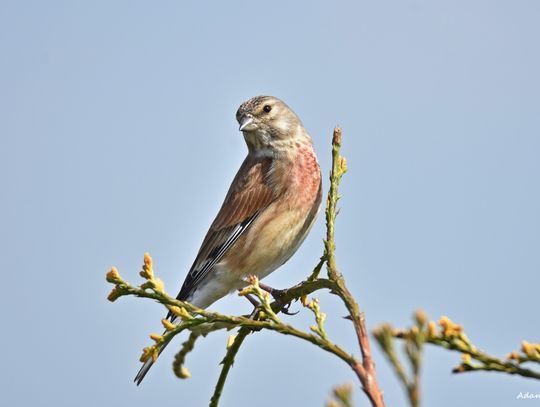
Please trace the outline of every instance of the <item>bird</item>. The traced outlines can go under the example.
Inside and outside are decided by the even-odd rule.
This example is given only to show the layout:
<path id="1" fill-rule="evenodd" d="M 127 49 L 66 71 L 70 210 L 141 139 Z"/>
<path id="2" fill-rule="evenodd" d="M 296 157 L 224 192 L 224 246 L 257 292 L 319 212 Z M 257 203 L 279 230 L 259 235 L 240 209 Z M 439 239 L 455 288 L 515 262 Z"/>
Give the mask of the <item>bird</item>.
<path id="1" fill-rule="evenodd" d="M 200 308 L 206 308 L 221 298 L 248 285 L 246 278 L 252 275 L 262 279 L 289 260 L 303 242 L 313 225 L 320 207 L 322 196 L 322 183 L 321 172 L 310 135 L 295 112 L 281 100 L 272 96 L 256 96 L 242 103 L 235 114 L 248 149 L 248 153 L 232 182 L 221 207 L 206 235 L 177 297 L 178 300 L 186 301 Z M 151 358 L 142 365 L 134 380 L 139 385 L 155 361 Z M 180 319 L 169 312 L 168 318 L 174 323 L 179 323 Z"/>

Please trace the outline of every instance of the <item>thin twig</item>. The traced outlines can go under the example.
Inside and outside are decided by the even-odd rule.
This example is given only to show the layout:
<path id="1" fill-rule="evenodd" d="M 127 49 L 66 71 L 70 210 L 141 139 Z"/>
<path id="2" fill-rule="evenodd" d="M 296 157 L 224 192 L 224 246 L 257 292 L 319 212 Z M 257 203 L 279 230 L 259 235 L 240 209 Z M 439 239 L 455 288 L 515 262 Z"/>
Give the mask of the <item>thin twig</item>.
<path id="1" fill-rule="evenodd" d="M 317 335 L 311 334 L 300 330 L 290 325 L 279 321 L 271 320 L 257 320 L 244 316 L 230 316 L 211 311 L 200 309 L 186 302 L 175 299 L 171 297 L 166 293 L 162 291 L 151 291 L 138 287 L 134 287 L 122 279 L 118 276 L 115 289 L 118 291 L 117 296 L 132 295 L 143 298 L 148 298 L 156 300 L 161 303 L 174 310 L 175 308 L 186 309 L 198 316 L 187 318 L 170 330 L 165 333 L 162 338 L 157 340 L 155 345 L 157 350 L 165 343 L 170 341 L 169 335 L 172 337 L 187 329 L 189 330 L 199 328 L 204 332 L 208 332 L 218 329 L 230 329 L 237 326 L 241 327 L 245 327 L 253 331 L 264 329 L 275 331 L 287 335 L 294 336 L 312 343 L 329 352 L 337 356 L 351 366 L 353 366 L 359 363 L 354 357 L 332 342 L 328 340 L 323 339 Z M 218 328 L 213 328 L 216 324 Z"/>
<path id="2" fill-rule="evenodd" d="M 244 327 L 239 330 L 231 345 L 228 348 L 225 356 L 222 362 L 222 369 L 220 375 L 216 384 L 215 389 L 210 401 L 210 407 L 218 407 L 220 397 L 229 372 L 234 362 L 235 357 L 241 346 L 244 340 L 251 331 L 250 329 Z"/>
<path id="3" fill-rule="evenodd" d="M 182 348 L 175 356 L 173 363 L 173 370 L 175 374 L 178 378 L 185 379 L 189 378 L 191 376 L 189 371 L 184 365 L 187 354 L 193 350 L 195 342 L 198 338 L 201 335 L 195 332 L 191 332 L 187 340 L 182 344 Z"/>
<path id="4" fill-rule="evenodd" d="M 340 156 L 340 151 L 342 139 L 342 132 L 340 127 L 334 128 L 332 143 L 332 166 L 330 174 L 330 185 L 327 199 L 325 215 L 326 219 L 326 226 L 327 230 L 326 239 L 324 242 L 325 248 L 324 257 L 326 258 L 327 270 L 329 278 L 334 281 L 338 279 L 336 262 L 335 257 L 335 241 L 334 237 L 335 223 L 335 219 L 337 215 L 336 206 L 339 199 L 338 190 L 339 184 L 342 176 L 346 171 L 346 162 L 344 158 Z"/>

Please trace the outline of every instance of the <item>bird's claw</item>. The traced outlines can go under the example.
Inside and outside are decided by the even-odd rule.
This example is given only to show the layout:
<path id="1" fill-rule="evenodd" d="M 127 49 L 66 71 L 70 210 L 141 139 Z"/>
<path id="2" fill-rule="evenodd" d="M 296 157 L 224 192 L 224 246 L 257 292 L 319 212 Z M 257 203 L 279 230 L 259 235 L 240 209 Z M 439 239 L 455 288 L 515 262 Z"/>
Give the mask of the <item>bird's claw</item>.
<path id="1" fill-rule="evenodd" d="M 293 316 L 299 313 L 299 311 L 293 312 L 289 311 L 292 302 L 290 302 L 281 306 L 280 301 L 286 291 L 284 290 L 275 289 L 269 286 L 259 283 L 260 288 L 269 293 L 275 300 L 278 305 L 280 305 L 279 312 L 280 312 L 286 315 Z M 253 316 L 257 312 L 261 304 L 254 296 L 248 294 L 244 295 L 250 302 L 255 308 L 252 314 Z"/>
<path id="2" fill-rule="evenodd" d="M 284 305 L 280 311 L 281 312 L 286 315 L 292 316 L 295 315 L 299 313 L 299 311 L 293 312 L 289 311 L 289 309 L 291 305 L 290 301 L 289 303 Z"/>

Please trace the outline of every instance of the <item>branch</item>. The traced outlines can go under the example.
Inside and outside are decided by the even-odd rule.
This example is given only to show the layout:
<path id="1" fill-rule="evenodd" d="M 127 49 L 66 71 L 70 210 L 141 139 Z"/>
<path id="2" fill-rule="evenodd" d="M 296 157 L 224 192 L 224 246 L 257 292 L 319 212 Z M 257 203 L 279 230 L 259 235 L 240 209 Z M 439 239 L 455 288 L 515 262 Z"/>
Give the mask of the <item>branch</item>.
<path id="1" fill-rule="evenodd" d="M 341 178 L 347 170 L 345 157 L 340 156 L 340 151 L 342 140 L 342 132 L 340 128 L 336 127 L 333 134 L 332 151 L 332 167 L 330 175 L 330 187 L 328 195 L 326 210 L 327 237 L 324 243 L 325 247 L 324 257 L 326 258 L 328 276 L 336 285 L 332 292 L 341 298 L 348 311 L 354 326 L 362 356 L 362 362 L 352 367 L 362 384 L 362 388 L 370 400 L 373 406 L 381 407 L 385 406 L 382 392 L 377 383 L 375 366 L 371 354 L 368 333 L 365 324 L 365 317 L 359 306 L 345 284 L 345 280 L 337 268 L 335 257 L 335 242 L 334 238 L 335 220 L 338 212 L 336 208 L 337 201 L 339 200 L 338 189 Z"/>
<path id="2" fill-rule="evenodd" d="M 462 353 L 462 363 L 453 369 L 453 373 L 460 373 L 472 371 L 493 371 L 526 377 L 540 380 L 540 372 L 523 367 L 522 364 L 526 362 L 531 362 L 536 364 L 540 364 L 540 343 L 531 344 L 526 341 L 522 342 L 521 353 L 514 351 L 507 355 L 505 359 L 498 358 L 478 349 L 463 331 L 463 326 L 454 323 L 448 318 L 443 316 L 439 319 L 440 331 L 437 332 L 435 323 L 431 320 L 428 326 L 426 338 L 426 342 L 444 348 Z M 396 331 L 396 337 L 401 338 L 405 332 Z M 476 360 L 480 364 L 473 364 L 470 360 Z"/>
<path id="3" fill-rule="evenodd" d="M 185 330 L 190 331 L 190 337 L 183 345 L 181 350 L 175 357 L 175 371 L 179 377 L 189 377 L 189 371 L 183 365 L 186 354 L 193 349 L 194 342 L 200 336 L 218 330 L 240 328 L 237 336 L 228 348 L 223 362 L 223 366 L 211 400 L 211 406 L 217 406 L 227 377 L 235 357 L 248 333 L 265 329 L 296 337 L 311 343 L 336 356 L 349 365 L 356 374 L 373 407 L 384 407 L 382 393 L 377 384 L 374 364 L 372 360 L 364 316 L 345 284 L 345 280 L 337 268 L 335 256 L 334 226 L 337 213 L 338 187 L 342 176 L 346 171 L 346 160 L 339 154 L 342 138 L 340 129 L 335 127 L 332 142 L 332 169 L 330 175 L 330 186 L 325 213 L 327 230 L 323 255 L 307 279 L 289 289 L 281 290 L 272 303 L 269 294 L 261 289 L 258 280 L 254 277 L 249 281 L 250 285 L 241 291 L 240 295 L 256 296 L 260 302 L 251 316 L 230 316 L 199 308 L 187 302 L 178 300 L 169 296 L 164 289 L 163 282 L 154 276 L 151 256 L 145 254 L 143 269 L 140 274 L 146 281 L 136 288 L 121 278 L 116 268 L 112 268 L 107 275 L 107 281 L 115 285 L 108 297 L 109 301 L 114 301 L 120 297 L 128 295 L 157 300 L 181 321 L 176 325 L 165 319 L 161 321 L 166 329 L 163 335 L 154 334 L 150 336 L 155 343 L 143 349 L 141 360 L 157 359 L 162 349 L 177 335 Z M 328 289 L 331 293 L 340 297 L 348 311 L 357 335 L 362 357 L 360 361 L 331 341 L 324 327 L 325 315 L 320 309 L 318 300 L 308 301 L 308 295 L 322 289 Z M 289 303 L 300 299 L 303 305 L 313 312 L 316 324 L 310 327 L 311 332 L 306 332 L 281 321 L 278 314 L 288 308 Z M 319 278 L 320 271 L 326 263 L 328 278 Z"/>
<path id="4" fill-rule="evenodd" d="M 414 316 L 416 324 L 407 333 L 403 338 L 405 341 L 405 352 L 410 365 L 411 377 L 408 377 L 406 371 L 401 362 L 394 346 L 394 335 L 395 331 L 389 324 L 385 324 L 379 327 L 374 330 L 374 336 L 394 370 L 399 380 L 405 388 L 411 407 L 418 407 L 420 404 L 420 376 L 423 348 L 426 336 L 425 331 L 427 316 L 423 311 L 417 311 Z"/>
<path id="5" fill-rule="evenodd" d="M 335 225 L 335 221 L 337 214 L 336 206 L 337 202 L 340 198 L 338 194 L 338 189 L 341 178 L 347 170 L 345 157 L 340 156 L 340 151 L 342 140 L 342 131 L 340 127 L 334 128 L 332 143 L 332 166 L 330 174 L 330 185 L 327 200 L 325 213 L 327 233 L 324 243 L 324 253 L 323 257 L 326 259 L 328 276 L 332 281 L 338 281 L 338 274 L 335 257 L 335 241 L 334 237 Z"/>
<path id="6" fill-rule="evenodd" d="M 540 371 L 530 369 L 523 366 L 524 363 L 532 363 L 540 365 L 540 343 L 533 344 L 526 341 L 522 341 L 521 352 L 513 351 L 504 358 L 498 358 L 478 349 L 463 331 L 463 327 L 453 322 L 448 318 L 444 316 L 439 319 L 440 330 L 434 321 L 430 321 L 426 324 L 428 318 L 424 311 L 416 311 L 415 316 L 416 324 L 409 329 L 396 329 L 387 323 L 374 330 L 374 336 L 388 359 L 400 381 L 406 389 L 411 406 L 418 406 L 420 402 L 419 377 L 423 345 L 425 343 L 461 353 L 462 360 L 460 364 L 453 369 L 452 373 L 460 373 L 478 371 L 492 371 L 525 377 L 540 380 Z M 411 363 L 412 377 L 408 377 L 395 351 L 394 344 L 394 337 L 405 341 L 405 350 L 410 363 Z"/>
<path id="7" fill-rule="evenodd" d="M 175 356 L 173 364 L 173 370 L 176 376 L 181 379 L 186 379 L 192 376 L 189 371 L 184 365 L 186 355 L 193 350 L 195 342 L 201 334 L 195 332 L 191 332 L 188 338 L 182 345 L 181 349 Z"/>
<path id="8" fill-rule="evenodd" d="M 221 362 L 223 366 L 220 375 L 210 402 L 210 407 L 217 407 L 219 402 L 220 397 L 228 374 L 234 362 L 235 357 L 240 348 L 240 347 L 244 340 L 251 331 L 250 329 L 243 327 L 239 331 L 236 337 L 232 337 L 232 343 L 228 344 L 227 351 L 225 356 L 222 362 Z"/>

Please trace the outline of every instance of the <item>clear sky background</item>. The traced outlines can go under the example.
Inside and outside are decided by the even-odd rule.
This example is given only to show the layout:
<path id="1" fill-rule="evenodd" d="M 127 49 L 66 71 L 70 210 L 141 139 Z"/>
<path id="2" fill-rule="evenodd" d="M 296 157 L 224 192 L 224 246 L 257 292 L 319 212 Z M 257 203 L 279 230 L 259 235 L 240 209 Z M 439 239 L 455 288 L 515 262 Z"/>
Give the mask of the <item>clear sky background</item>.
<path id="1" fill-rule="evenodd" d="M 127 298 L 112 304 L 104 300 L 111 287 L 103 280 L 107 270 L 115 264 L 125 278 L 136 283 L 145 250 L 153 255 L 157 273 L 175 295 L 246 151 L 234 114 L 241 101 L 265 93 L 283 98 L 299 115 L 312 136 L 327 181 L 332 127 L 340 123 L 350 170 L 342 182 L 343 197 L 337 226 L 338 264 L 365 312 L 370 329 L 383 322 L 406 326 L 414 309 L 424 308 L 433 319 L 444 314 L 463 324 L 475 343 L 498 356 L 518 348 L 521 340 L 540 341 L 539 305 L 540 267 L 540 3 L 536 1 L 277 1 L 268 2 L 8 1 L 0 2 L 0 124 L 1 158 L 0 243 L 2 258 L 0 405 L 16 406 L 202 406 L 208 403 L 225 349 L 227 333 L 217 333 L 199 342 L 186 363 L 194 376 L 185 382 L 174 378 L 170 365 L 181 338 L 170 346 L 139 389 L 132 384 L 141 350 L 151 342 L 147 334 L 161 330 L 162 307 L 149 301 Z M 235 363 L 223 395 L 223 406 L 323 405 L 332 386 L 356 379 L 344 363 L 308 344 L 267 332 L 249 336 Z M 423 378 L 424 406 L 508 406 L 536 403 L 516 400 L 518 392 L 540 392 L 540 382 L 490 373 L 451 375 L 459 356 L 428 347 Z M 293 259 L 265 281 L 276 287 L 287 287 L 305 278 L 322 252 L 323 222 L 321 216 L 305 243 Z M 357 349 L 348 322 L 337 318 L 346 312 L 332 296 L 320 294 L 331 337 L 348 349 Z M 405 395 L 378 349 L 375 353 L 379 377 L 388 406 L 405 406 Z M 249 312 L 249 304 L 232 295 L 211 307 L 222 312 Z M 289 320 L 306 328 L 312 322 L 304 312 Z M 356 405 L 368 405 L 360 389 L 355 391 Z"/>

